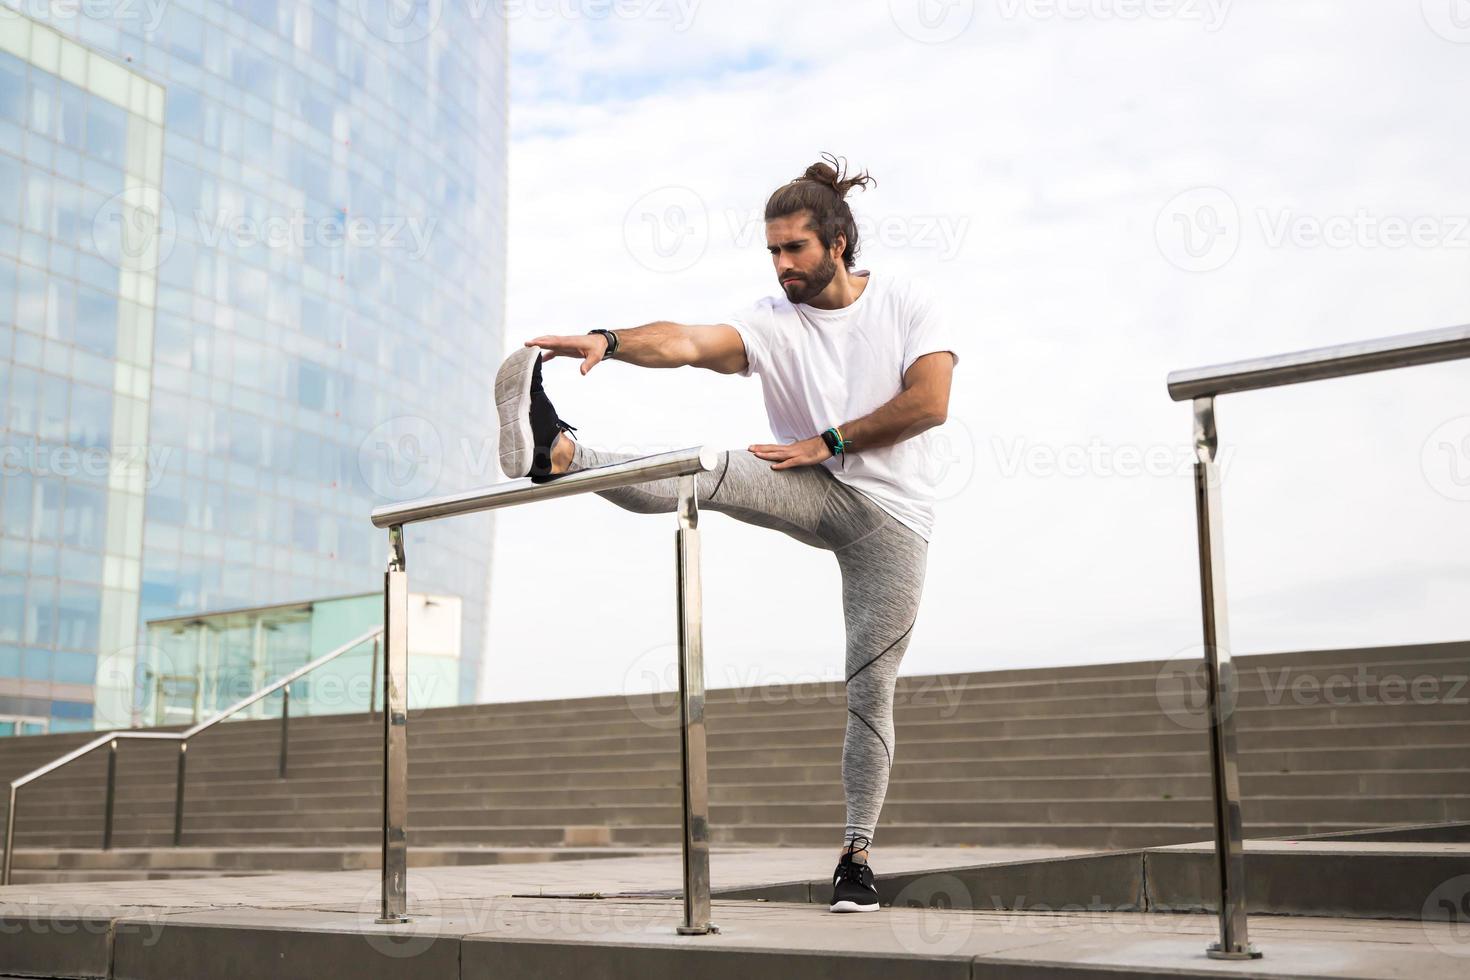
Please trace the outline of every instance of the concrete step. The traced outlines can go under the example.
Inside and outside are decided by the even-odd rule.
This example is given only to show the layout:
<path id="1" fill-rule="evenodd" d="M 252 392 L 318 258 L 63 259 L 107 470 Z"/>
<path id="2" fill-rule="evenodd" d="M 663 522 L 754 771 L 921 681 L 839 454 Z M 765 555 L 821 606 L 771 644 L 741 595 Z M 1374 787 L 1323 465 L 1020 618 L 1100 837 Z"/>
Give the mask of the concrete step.
<path id="1" fill-rule="evenodd" d="M 559 751 L 616 753 L 655 750 L 677 744 L 677 729 L 634 722 L 603 726 L 588 724 L 559 726 L 554 730 L 519 730 L 422 732 L 410 725 L 410 754 L 415 758 L 433 759 L 469 751 L 479 755 L 516 754 L 544 747 Z M 900 716 L 897 728 L 901 740 L 929 740 L 942 731 L 948 738 L 1092 738 L 1098 736 L 1174 736 L 1198 734 L 1198 727 L 1184 727 L 1160 710 L 1156 701 L 1152 710 L 1143 712 L 1079 711 L 1053 716 L 994 718 L 970 717 L 968 713 L 903 720 Z M 1470 707 L 1460 703 L 1290 706 L 1238 708 L 1235 715 L 1241 740 L 1273 738 L 1279 733 L 1406 725 L 1412 730 L 1429 723 L 1469 724 Z M 711 747 L 734 749 L 790 745 L 808 737 L 839 734 L 846 725 L 846 709 L 837 707 L 754 723 L 724 726 L 711 719 L 709 734 Z M 380 733 L 365 730 L 314 737 L 293 732 L 289 748 L 292 759 L 305 763 L 324 756 L 343 761 L 374 758 Z M 274 754 L 280 749 L 278 732 L 262 738 L 234 738 L 218 743 L 190 745 L 191 759 L 218 765 Z M 158 754 L 174 755 L 173 746 L 125 744 L 120 759 L 147 750 L 150 765 L 156 765 Z"/>
<path id="2" fill-rule="evenodd" d="M 898 734 L 904 755 L 916 759 L 954 758 L 984 754 L 994 758 L 1089 754 L 1098 755 L 1142 754 L 1148 751 L 1180 752 L 1199 749 L 1203 733 L 1165 724 L 1155 731 L 1131 733 L 1093 732 L 999 735 L 980 727 L 939 725 L 908 728 Z M 449 761 L 498 760 L 505 768 L 588 767 L 590 760 L 635 756 L 645 759 L 677 758 L 678 742 L 674 735 L 658 734 L 623 738 L 562 740 L 545 744 L 524 742 L 494 753 L 473 742 L 410 747 L 410 757 L 415 765 Z M 1267 730 L 1239 730 L 1238 737 L 1243 750 L 1462 744 L 1470 742 L 1470 720 L 1430 720 L 1335 727 L 1280 727 Z M 785 731 L 755 732 L 709 740 L 711 765 L 757 753 L 764 762 L 788 764 L 811 760 L 814 754 L 840 748 L 843 736 L 841 728 L 803 734 Z M 189 773 L 230 767 L 231 754 L 190 758 Z M 134 757 L 119 760 L 119 774 L 159 765 L 159 760 Z M 292 750 L 292 765 L 313 765 L 313 761 Z M 370 746 L 353 752 L 364 762 L 374 757 Z"/>
<path id="3" fill-rule="evenodd" d="M 1038 765 L 1057 775 L 1090 775 L 1103 771 L 1122 774 L 1145 772 L 1202 772 L 1208 766 L 1203 733 L 1179 741 L 1169 749 L 1154 745 L 1149 751 L 1111 753 L 1077 751 L 1070 755 L 1019 755 L 1009 758 L 979 754 L 992 746 L 979 746 L 966 757 L 920 760 L 901 753 L 895 764 L 893 777 L 955 775 L 959 777 L 986 775 L 1022 775 L 1036 773 Z M 411 778 L 464 778 L 538 785 L 569 783 L 596 773 L 676 772 L 677 754 L 659 753 L 653 759 L 622 756 L 526 756 L 427 760 L 411 754 Z M 1455 768 L 1465 763 L 1464 745 L 1458 743 L 1412 746 L 1381 746 L 1369 743 L 1309 749 L 1243 749 L 1240 756 L 1242 772 L 1271 772 L 1424 768 L 1431 769 Z M 743 764 L 749 760 L 721 755 L 711 763 L 711 779 L 743 781 L 782 771 L 810 773 L 830 772 L 841 756 L 835 745 L 829 745 L 817 760 L 782 761 L 765 758 L 760 765 Z M 254 780 L 276 783 L 276 760 L 269 756 L 249 767 L 211 766 L 206 758 L 191 760 L 188 781 L 190 787 Z M 360 778 L 375 784 L 381 779 L 381 760 L 357 763 L 297 762 L 291 764 L 291 780 L 315 782 L 324 778 Z M 38 793 L 58 788 L 98 792 L 106 766 L 83 770 L 84 763 L 49 775 L 23 792 Z M 172 795 L 173 765 L 151 767 L 124 759 L 119 766 L 119 786 L 150 786 Z M 1095 748 L 1084 743 L 1074 747 L 1078 750 Z"/>
<path id="4" fill-rule="evenodd" d="M 896 780 L 890 783 L 887 800 L 949 800 L 1058 799 L 1079 801 L 1122 798 L 1159 799 L 1208 796 L 1210 783 L 1206 775 L 1148 775 L 1133 777 L 1113 776 Z M 678 802 L 681 788 L 670 774 L 658 774 L 661 785 L 629 786 L 618 780 L 591 780 L 574 788 L 441 788 L 421 783 L 410 787 L 414 804 L 428 809 L 447 807 L 559 806 Z M 1260 774 L 1243 777 L 1245 797 L 1288 796 L 1305 799 L 1341 796 L 1395 797 L 1456 795 L 1470 787 L 1470 769 L 1426 772 Z M 360 783 L 358 792 L 334 792 L 330 786 L 301 787 L 299 782 L 287 780 L 269 784 L 234 784 L 247 790 L 234 795 L 212 787 L 210 792 L 190 795 L 185 802 L 190 814 L 288 810 L 364 809 L 380 805 L 381 795 L 375 786 Z M 819 796 L 840 798 L 840 772 L 834 767 L 829 780 L 816 785 L 810 780 L 712 785 L 711 800 L 724 803 L 797 802 Z M 95 790 L 52 793 L 26 804 L 25 814 L 30 820 L 64 815 L 83 807 L 100 812 L 101 801 Z M 173 814 L 172 796 L 132 786 L 118 795 L 114 811 L 118 818 Z"/>
<path id="5" fill-rule="evenodd" d="M 899 749 L 883 817 L 915 842 L 991 843 L 973 836 L 994 831 L 1001 842 L 1091 845 L 1124 840 L 1147 844 L 1209 826 L 1207 734 L 1169 717 L 1159 696 L 1174 681 L 1171 664 L 1156 662 L 900 679 L 896 709 Z M 1457 819 L 1464 811 L 1470 717 L 1451 686 L 1470 670 L 1470 643 L 1382 650 L 1324 651 L 1237 660 L 1243 693 L 1236 711 L 1248 833 L 1365 829 L 1392 823 Z M 600 824 L 609 843 L 636 843 L 643 830 L 677 840 L 679 757 L 672 698 L 639 696 L 432 709 L 410 713 L 411 834 L 446 845 L 558 846 Z M 277 778 L 278 720 L 232 721 L 191 744 L 185 810 L 186 841 L 242 844 L 252 841 L 372 846 L 380 822 L 381 720 L 358 715 L 293 718 L 289 778 Z M 781 843 L 829 833 L 843 811 L 840 766 L 846 712 L 840 683 L 712 690 L 709 701 L 712 820 L 722 833 Z M 24 844 L 89 846 L 100 839 L 106 752 L 99 752 L 22 790 L 17 835 Z M 171 841 L 176 748 L 171 744 L 127 742 L 119 755 L 115 843 Z M 93 736 L 69 733 L 0 741 L 0 779 L 18 774 Z"/>

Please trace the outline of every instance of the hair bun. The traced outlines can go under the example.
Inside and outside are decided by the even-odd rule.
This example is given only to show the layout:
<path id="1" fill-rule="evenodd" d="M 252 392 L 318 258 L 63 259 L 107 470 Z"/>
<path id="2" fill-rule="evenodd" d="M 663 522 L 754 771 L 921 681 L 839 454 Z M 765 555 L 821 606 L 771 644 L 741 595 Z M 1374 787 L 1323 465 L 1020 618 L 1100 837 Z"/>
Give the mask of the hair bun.
<path id="1" fill-rule="evenodd" d="M 797 180 L 809 181 L 829 187 L 843 199 L 853 186 L 861 186 L 865 189 L 870 184 L 875 184 L 876 180 L 865 171 L 853 177 L 845 177 L 846 160 L 825 152 L 821 154 L 824 162 L 820 161 L 809 166 Z"/>

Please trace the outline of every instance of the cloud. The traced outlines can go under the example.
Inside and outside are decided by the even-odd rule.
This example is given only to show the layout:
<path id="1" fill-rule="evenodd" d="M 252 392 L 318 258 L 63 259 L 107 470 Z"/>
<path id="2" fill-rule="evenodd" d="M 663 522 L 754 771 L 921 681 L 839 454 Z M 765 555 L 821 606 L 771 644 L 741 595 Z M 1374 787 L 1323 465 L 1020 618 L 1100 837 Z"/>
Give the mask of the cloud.
<path id="1" fill-rule="evenodd" d="M 930 44 L 911 32 L 967 5 L 935 3 L 926 22 L 899 0 L 889 4 L 699 4 L 684 29 L 650 18 L 525 17 L 513 22 L 509 346 L 535 335 L 669 319 L 709 323 L 774 288 L 757 216 L 767 193 L 830 149 L 879 177 L 853 204 L 871 234 L 861 264 L 922 277 L 965 329 L 973 355 L 957 370 L 950 422 L 975 476 L 940 508 L 919 628 L 902 670 L 917 673 L 1166 656 L 1199 640 L 1193 513 L 1188 468 L 1126 476 L 1087 462 L 1079 474 L 1004 466 L 1006 446 L 1084 460 L 1096 444 L 1113 463 L 1130 452 L 1188 454 L 1189 412 L 1163 389 L 1168 370 L 1464 322 L 1470 294 L 1470 254 L 1448 232 L 1470 206 L 1462 169 L 1470 137 L 1446 121 L 1446 99 L 1470 81 L 1466 49 L 1434 33 L 1414 4 L 1226 4 L 1216 30 L 1182 13 L 1123 21 L 1082 0 L 1059 6 L 1080 16 L 1049 16 L 1039 4 L 980 2 L 954 39 Z M 1221 444 L 1236 453 L 1225 487 L 1227 565 L 1238 650 L 1365 645 L 1464 637 L 1446 577 L 1470 544 L 1470 505 L 1437 492 L 1421 451 L 1429 435 L 1463 412 L 1467 365 L 1457 364 L 1220 399 Z M 672 629 L 671 517 L 636 516 L 590 497 L 507 512 L 498 517 L 487 697 L 501 699 L 619 691 L 624 667 Z M 771 664 L 818 674 L 842 657 L 837 573 L 831 557 L 720 515 L 706 518 L 706 641 L 712 664 Z M 591 445 L 743 445 L 769 437 L 757 382 L 692 371 L 654 372 L 608 364 L 586 378 L 554 360 L 547 381 L 559 410 Z M 1234 215 L 1235 252 L 1208 272 L 1182 269 L 1175 232 L 1205 232 L 1205 213 L 1165 214 L 1167 203 L 1195 187 L 1220 189 Z M 1340 247 L 1275 238 L 1271 230 L 1350 222 L 1360 211 L 1379 223 L 1434 218 L 1438 241 L 1401 247 L 1370 235 Z M 629 228 L 664 234 L 665 255 Z"/>

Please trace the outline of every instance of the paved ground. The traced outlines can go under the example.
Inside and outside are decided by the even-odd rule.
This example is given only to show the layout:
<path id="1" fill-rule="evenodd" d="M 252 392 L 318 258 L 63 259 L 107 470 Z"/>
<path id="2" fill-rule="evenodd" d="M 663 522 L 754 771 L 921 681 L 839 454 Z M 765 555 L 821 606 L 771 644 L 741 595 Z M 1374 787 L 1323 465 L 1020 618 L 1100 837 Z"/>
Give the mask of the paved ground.
<path id="1" fill-rule="evenodd" d="M 308 900 L 339 902 L 366 889 L 376 896 L 379 877 L 376 870 L 340 872 L 310 872 L 229 878 L 13 885 L 0 890 L 0 907 L 19 902 L 129 906 L 203 908 L 243 905 L 258 907 L 295 907 Z M 679 888 L 682 882 L 681 856 L 678 848 L 659 848 L 637 857 L 409 869 L 409 896 L 462 898 L 523 894 L 608 893 Z M 836 863 L 839 848 L 824 849 L 794 848 L 713 848 L 711 854 L 711 878 L 717 888 L 827 877 Z M 873 851 L 873 870 L 882 873 L 1008 862 L 1078 853 L 1083 851 L 1033 847 L 981 848 L 892 847 Z"/>
<path id="2" fill-rule="evenodd" d="M 696 971 L 704 978 L 787 976 L 1010 978 L 1226 975 L 1399 978 L 1416 980 L 1470 976 L 1470 928 L 1449 924 L 1256 916 L 1251 936 L 1267 957 L 1253 963 L 1222 963 L 1202 955 L 1215 930 L 1212 916 L 1126 913 L 1023 913 L 889 909 L 866 915 L 832 915 L 822 906 L 716 900 L 717 936 L 675 936 L 682 903 L 666 899 L 534 897 L 666 889 L 680 883 L 679 855 L 665 851 L 638 857 L 550 863 L 413 869 L 409 873 L 410 924 L 375 925 L 379 885 L 376 871 L 293 873 L 260 877 L 14 886 L 0 890 L 0 910 L 11 938 L 0 944 L 0 973 L 35 974 L 39 956 L 56 975 L 206 980 L 218 977 L 421 977 L 427 980 L 518 976 L 673 977 Z M 715 850 L 711 876 L 719 888 L 826 876 L 836 851 L 793 849 Z M 1048 849 L 890 848 L 874 854 L 877 869 L 896 872 L 1014 861 L 1063 853 Z M 96 922 L 62 937 L 59 922 Z M 53 967 L 62 952 L 76 961 Z"/>

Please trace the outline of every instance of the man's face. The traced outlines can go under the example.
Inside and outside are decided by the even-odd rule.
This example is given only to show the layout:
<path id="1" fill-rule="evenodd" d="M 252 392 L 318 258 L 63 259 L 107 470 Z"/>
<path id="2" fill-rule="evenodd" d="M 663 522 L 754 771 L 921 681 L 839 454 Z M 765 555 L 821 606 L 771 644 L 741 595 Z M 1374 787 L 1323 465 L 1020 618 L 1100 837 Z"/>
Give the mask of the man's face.
<path id="1" fill-rule="evenodd" d="M 836 274 L 836 257 L 844 246 L 840 235 L 830 251 L 823 248 L 815 232 L 810 226 L 810 212 L 803 212 L 766 221 L 767 241 L 777 276 L 789 301 L 793 303 L 807 303 L 823 291 Z"/>

